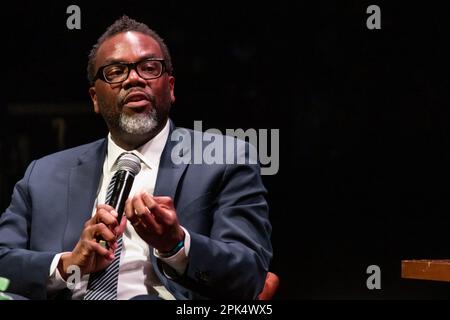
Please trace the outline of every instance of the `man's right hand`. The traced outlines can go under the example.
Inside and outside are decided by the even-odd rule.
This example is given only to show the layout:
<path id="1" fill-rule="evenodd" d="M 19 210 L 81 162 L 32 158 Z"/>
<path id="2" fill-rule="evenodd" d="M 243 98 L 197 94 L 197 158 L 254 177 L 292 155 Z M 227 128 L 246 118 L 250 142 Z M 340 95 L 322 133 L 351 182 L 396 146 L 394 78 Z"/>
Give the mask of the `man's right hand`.
<path id="1" fill-rule="evenodd" d="M 117 212 L 109 205 L 103 204 L 97 206 L 96 214 L 89 220 L 85 224 L 80 239 L 72 252 L 63 254 L 59 260 L 58 269 L 62 277 L 67 280 L 69 274 L 67 273 L 69 266 L 74 265 L 79 267 L 82 275 L 104 270 L 114 259 L 114 252 L 117 246 L 117 239 L 124 232 L 126 225 L 126 219 L 125 214 L 122 218 L 120 226 L 117 221 Z M 104 239 L 108 244 L 108 248 L 102 247 L 97 241 L 98 237 Z"/>

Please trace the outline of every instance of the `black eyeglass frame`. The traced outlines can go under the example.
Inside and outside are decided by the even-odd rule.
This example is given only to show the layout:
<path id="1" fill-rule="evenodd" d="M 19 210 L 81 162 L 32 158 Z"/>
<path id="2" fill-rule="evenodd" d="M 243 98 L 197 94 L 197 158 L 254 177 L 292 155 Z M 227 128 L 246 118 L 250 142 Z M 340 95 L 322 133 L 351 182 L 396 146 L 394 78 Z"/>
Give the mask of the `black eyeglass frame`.
<path id="1" fill-rule="evenodd" d="M 115 84 L 123 82 L 127 80 L 131 71 L 132 70 L 136 70 L 135 71 L 139 76 L 140 77 L 145 80 L 151 80 L 156 79 L 160 77 L 166 72 L 167 72 L 165 61 L 164 59 L 151 58 L 147 58 L 136 62 L 129 63 L 117 62 L 105 65 L 100 67 L 97 72 L 94 78 L 93 79 L 93 83 L 98 79 L 110 84 Z M 161 63 L 162 67 L 161 72 L 157 77 L 147 78 L 143 77 L 139 72 L 137 66 L 142 63 L 148 61 L 158 61 Z M 107 80 L 104 74 L 104 69 L 113 65 L 120 65 L 125 66 L 128 68 L 128 72 L 126 78 L 125 76 L 124 80 L 112 82 Z"/>

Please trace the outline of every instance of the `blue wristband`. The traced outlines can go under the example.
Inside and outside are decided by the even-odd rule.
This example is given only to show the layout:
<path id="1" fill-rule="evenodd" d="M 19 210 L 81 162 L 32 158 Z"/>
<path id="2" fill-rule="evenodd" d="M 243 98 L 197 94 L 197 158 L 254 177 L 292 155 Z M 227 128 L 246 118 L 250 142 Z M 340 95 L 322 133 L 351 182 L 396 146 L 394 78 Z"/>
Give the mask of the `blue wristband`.
<path id="1" fill-rule="evenodd" d="M 167 252 L 162 252 L 158 251 L 158 255 L 159 255 L 164 258 L 170 257 L 174 255 L 180 251 L 184 246 L 184 237 L 173 249 Z"/>

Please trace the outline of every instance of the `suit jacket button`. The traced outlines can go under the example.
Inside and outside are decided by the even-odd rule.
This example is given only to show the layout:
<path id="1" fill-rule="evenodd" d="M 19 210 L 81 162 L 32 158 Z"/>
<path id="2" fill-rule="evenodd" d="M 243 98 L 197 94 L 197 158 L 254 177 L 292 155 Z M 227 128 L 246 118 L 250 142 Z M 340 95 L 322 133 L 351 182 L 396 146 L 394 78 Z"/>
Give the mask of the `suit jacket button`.
<path id="1" fill-rule="evenodd" d="M 208 282 L 209 280 L 209 271 L 197 271 L 195 275 L 199 282 L 204 283 Z"/>

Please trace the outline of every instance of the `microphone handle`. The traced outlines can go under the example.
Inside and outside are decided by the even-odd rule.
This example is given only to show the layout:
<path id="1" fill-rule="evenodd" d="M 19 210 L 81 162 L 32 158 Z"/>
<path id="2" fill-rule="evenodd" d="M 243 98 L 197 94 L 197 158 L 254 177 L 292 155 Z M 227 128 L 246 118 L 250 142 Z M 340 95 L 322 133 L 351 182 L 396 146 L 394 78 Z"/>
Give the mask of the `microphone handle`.
<path id="1" fill-rule="evenodd" d="M 134 180 L 134 175 L 128 171 L 124 170 L 121 170 L 116 173 L 116 176 L 111 196 L 108 202 L 106 203 L 114 208 L 118 214 L 117 220 L 119 225 L 123 215 L 125 203 L 128 197 L 132 187 Z M 105 248 L 109 248 L 108 243 L 99 236 L 96 241 Z"/>
<path id="2" fill-rule="evenodd" d="M 123 214 L 126 200 L 127 200 L 133 184 L 134 180 L 134 175 L 128 171 L 124 170 L 119 170 L 117 174 L 112 193 L 111 197 L 107 203 L 107 204 L 111 206 L 115 209 L 118 214 L 118 223 L 120 224 Z"/>

